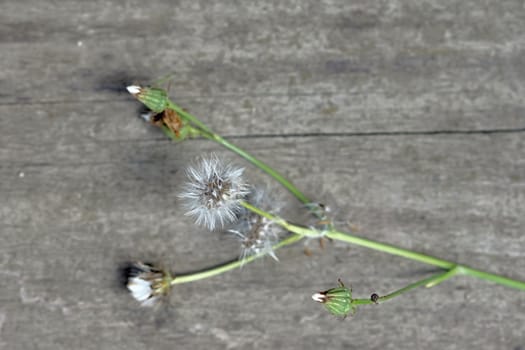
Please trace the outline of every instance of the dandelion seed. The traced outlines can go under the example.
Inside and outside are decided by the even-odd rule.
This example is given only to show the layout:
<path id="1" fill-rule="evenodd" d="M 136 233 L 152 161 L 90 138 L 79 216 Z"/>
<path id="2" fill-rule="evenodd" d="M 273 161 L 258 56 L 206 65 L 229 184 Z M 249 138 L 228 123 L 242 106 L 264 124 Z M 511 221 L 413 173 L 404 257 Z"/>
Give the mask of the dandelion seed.
<path id="1" fill-rule="evenodd" d="M 191 166 L 187 169 L 186 173 L 189 180 L 185 185 L 183 191 L 178 197 L 184 200 L 187 211 L 186 215 L 194 217 L 197 224 L 205 226 L 210 230 L 214 230 L 218 226 L 223 226 L 236 220 L 238 214 L 241 210 L 240 201 L 249 193 L 248 186 L 242 181 L 243 168 L 236 168 L 229 164 L 222 163 L 215 155 L 208 158 L 202 158 L 197 166 Z"/>
<path id="2" fill-rule="evenodd" d="M 124 269 L 126 281 L 126 286 L 134 298 L 141 303 L 141 306 L 152 306 L 156 304 L 161 297 L 169 294 L 172 278 L 169 273 L 150 264 L 139 262 L 134 262 Z"/>
<path id="3" fill-rule="evenodd" d="M 261 254 L 271 256 L 274 260 L 279 261 L 273 249 L 273 245 L 277 243 L 277 237 L 273 236 L 267 225 L 262 226 L 256 225 L 256 229 L 246 235 L 239 231 L 233 230 L 229 230 L 229 232 L 233 233 L 241 243 L 241 253 L 238 260 L 244 261 L 249 256 Z"/>
<path id="4" fill-rule="evenodd" d="M 254 255 L 263 254 L 271 256 L 274 260 L 279 261 L 272 247 L 279 241 L 279 233 L 283 232 L 280 227 L 276 225 L 270 220 L 260 216 L 248 210 L 244 209 L 238 220 L 236 226 L 227 231 L 234 235 L 236 239 L 240 241 L 241 245 L 241 252 L 238 260 L 244 261 L 248 257 Z M 262 189 L 253 189 L 246 200 L 257 207 L 266 207 L 268 201 L 272 202 Z M 274 202 L 275 210 L 279 210 Z"/>

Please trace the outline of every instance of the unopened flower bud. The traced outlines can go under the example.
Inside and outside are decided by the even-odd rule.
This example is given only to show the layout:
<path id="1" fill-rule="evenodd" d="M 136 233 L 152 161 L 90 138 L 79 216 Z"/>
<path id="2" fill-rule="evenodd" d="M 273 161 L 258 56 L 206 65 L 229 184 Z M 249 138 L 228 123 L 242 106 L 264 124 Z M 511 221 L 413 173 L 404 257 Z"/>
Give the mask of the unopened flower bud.
<path id="1" fill-rule="evenodd" d="M 319 292 L 312 295 L 312 299 L 323 304 L 330 313 L 337 316 L 342 316 L 346 317 L 350 312 L 355 314 L 355 305 L 353 305 L 352 292 L 350 288 L 345 287 L 341 280 L 339 279 L 340 286 L 323 292 Z"/>
<path id="2" fill-rule="evenodd" d="M 279 235 L 285 233 L 279 225 L 275 225 L 273 221 L 252 212 L 244 208 L 239 215 L 236 223 L 228 232 L 232 233 L 241 244 L 241 253 L 239 258 L 243 263 L 249 256 L 261 254 L 271 256 L 275 261 L 279 261 L 274 251 L 273 246 L 279 242 Z M 272 206 L 274 212 L 279 210 L 279 204 L 265 191 L 260 188 L 252 188 L 246 198 L 248 202 L 257 207 L 264 208 Z"/>
<path id="3" fill-rule="evenodd" d="M 141 102 L 149 109 L 154 112 L 159 113 L 163 111 L 167 108 L 167 103 L 168 99 L 166 91 L 162 89 L 157 88 L 141 87 L 136 85 L 132 85 L 127 87 L 128 92 L 129 92 Z"/>

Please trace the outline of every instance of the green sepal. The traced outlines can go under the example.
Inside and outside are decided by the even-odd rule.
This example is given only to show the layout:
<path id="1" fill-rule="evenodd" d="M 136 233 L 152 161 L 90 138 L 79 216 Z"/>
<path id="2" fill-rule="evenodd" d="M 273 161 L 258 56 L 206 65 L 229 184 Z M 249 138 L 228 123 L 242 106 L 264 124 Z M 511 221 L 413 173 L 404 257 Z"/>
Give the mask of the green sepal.
<path id="1" fill-rule="evenodd" d="M 326 296 L 326 300 L 324 304 L 327 310 L 334 315 L 339 316 L 347 316 L 351 311 L 352 315 L 355 311 L 355 307 L 352 303 L 352 296 L 351 289 L 347 288 L 340 281 L 341 287 L 333 288 L 324 292 Z"/>
<path id="2" fill-rule="evenodd" d="M 183 140 L 189 137 L 195 137 L 193 134 L 193 128 L 190 126 L 186 124 L 180 129 L 178 140 L 182 141 Z"/>
<path id="3" fill-rule="evenodd" d="M 150 88 L 146 87 L 141 89 L 141 91 L 135 96 L 140 101 L 149 109 L 154 112 L 159 113 L 165 110 L 167 107 L 168 100 L 167 93 L 165 90 L 157 88 Z"/>
<path id="4" fill-rule="evenodd" d="M 357 299 L 352 299 L 352 289 L 347 287 L 342 283 L 341 279 L 338 279 L 340 286 L 335 288 L 330 289 L 323 292 L 319 292 L 312 295 L 313 300 L 322 303 L 328 311 L 332 314 L 336 316 L 343 316 L 345 319 L 349 313 L 355 314 L 358 303 L 359 304 Z"/>

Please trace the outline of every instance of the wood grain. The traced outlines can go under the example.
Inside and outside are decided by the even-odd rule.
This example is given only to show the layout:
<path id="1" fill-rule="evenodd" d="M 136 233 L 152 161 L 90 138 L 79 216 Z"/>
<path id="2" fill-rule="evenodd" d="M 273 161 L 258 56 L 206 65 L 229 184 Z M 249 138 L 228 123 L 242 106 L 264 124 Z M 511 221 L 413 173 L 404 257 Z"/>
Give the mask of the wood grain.
<path id="1" fill-rule="evenodd" d="M 249 182 L 266 186 L 285 216 L 300 221 L 302 210 L 294 199 L 266 176 L 207 140 L 193 140 L 174 145 L 156 129 L 137 118 L 140 107 L 123 89 L 130 83 L 143 83 L 173 72 L 169 95 L 216 130 L 281 171 L 312 198 L 332 205 L 339 228 L 364 236 L 525 280 L 525 156 L 525 54 L 525 9 L 521 1 L 265 1 L 117 1 L 3 1 L 0 16 L 0 276 L 0 349 L 411 349 L 525 349 L 525 293 L 461 276 L 429 290 L 420 290 L 379 306 L 361 308 L 355 316 L 341 322 L 310 300 L 311 293 L 333 287 L 339 277 L 352 286 L 357 297 L 390 292 L 430 273 L 431 267 L 334 241 L 321 250 L 314 241 L 307 243 L 314 255 L 306 257 L 302 243 L 278 252 L 279 264 L 268 258 L 212 279 L 175 287 L 167 306 L 142 310 L 119 285 L 117 270 L 123 262 L 135 259 L 161 262 L 176 272 L 187 272 L 234 259 L 240 251 L 236 242 L 221 233 L 209 233 L 191 224 L 176 197 L 182 183 L 184 166 L 201 154 L 213 152 L 246 167 Z"/>

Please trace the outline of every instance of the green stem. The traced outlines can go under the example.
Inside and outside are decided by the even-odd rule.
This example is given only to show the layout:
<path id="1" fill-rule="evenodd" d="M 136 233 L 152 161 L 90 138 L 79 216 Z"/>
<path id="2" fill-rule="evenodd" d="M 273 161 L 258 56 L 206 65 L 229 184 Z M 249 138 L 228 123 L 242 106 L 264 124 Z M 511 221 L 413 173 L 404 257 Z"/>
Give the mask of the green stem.
<path id="1" fill-rule="evenodd" d="M 167 104 L 169 108 L 174 110 L 184 119 L 197 127 L 194 131 L 203 137 L 215 142 L 234 152 L 267 173 L 280 183 L 304 204 L 311 203 L 311 202 L 302 192 L 283 176 L 271 167 L 237 146 L 233 144 L 214 132 L 198 119 L 189 113 L 185 111 L 177 105 L 169 100 L 168 100 Z M 174 138 L 172 133 L 167 133 L 169 137 Z"/>
<path id="2" fill-rule="evenodd" d="M 353 299 L 352 302 L 353 305 L 363 305 L 379 303 L 387 301 L 413 289 L 423 286 L 429 288 L 448 279 L 452 277 L 456 274 L 457 270 L 456 269 L 452 269 L 424 279 L 413 283 L 407 286 L 386 295 L 380 297 L 374 301 L 371 299 Z"/>
<path id="3" fill-rule="evenodd" d="M 212 131 L 203 123 L 197 118 L 192 115 L 168 99 L 167 104 L 168 108 L 173 110 L 184 119 L 197 126 L 202 130 L 206 131 L 211 133 Z"/>
<path id="4" fill-rule="evenodd" d="M 457 266 L 453 267 L 453 268 L 438 276 L 434 279 L 426 284 L 426 287 L 429 288 L 433 287 L 458 274 L 459 273 L 461 269 Z"/>
<path id="5" fill-rule="evenodd" d="M 315 237 L 317 238 L 321 236 L 320 233 L 314 230 L 299 226 L 288 223 L 287 221 L 279 217 L 269 213 L 245 201 L 241 201 L 240 203 L 242 206 L 256 214 L 266 218 L 284 228 L 288 231 L 292 232 L 305 237 Z"/>
<path id="6" fill-rule="evenodd" d="M 337 231 L 330 231 L 326 233 L 326 237 L 337 240 L 357 245 L 375 250 L 384 252 L 417 261 L 449 270 L 456 266 L 456 264 L 449 261 L 413 251 L 388 244 L 379 242 Z"/>
<path id="7" fill-rule="evenodd" d="M 452 275 L 459 274 L 467 275 L 486 280 L 513 288 L 525 291 L 525 282 L 512 279 L 499 275 L 483 271 L 442 259 L 392 245 L 371 240 L 346 233 L 333 230 L 323 232 L 313 229 L 292 224 L 281 218 L 264 211 L 246 202 L 240 203 L 247 209 L 272 221 L 291 232 L 307 237 L 318 237 L 322 236 L 360 246 L 402 257 L 442 268 Z M 442 282 L 437 280 L 436 284 Z"/>
<path id="8" fill-rule="evenodd" d="M 245 258 L 245 259 L 232 262 L 195 273 L 183 275 L 178 275 L 171 281 L 171 285 L 193 282 L 199 280 L 204 279 L 218 275 L 237 268 L 243 265 L 251 262 L 258 258 L 262 257 L 265 254 L 257 254 Z M 272 248 L 276 250 L 282 247 L 293 244 L 303 238 L 301 235 L 293 235 L 275 244 Z"/>
<path id="9" fill-rule="evenodd" d="M 162 131 L 169 137 L 173 140 L 176 141 L 178 141 L 177 137 L 168 127 L 163 124 L 161 127 Z"/>
<path id="10" fill-rule="evenodd" d="M 319 231 L 291 224 L 280 218 L 264 212 L 246 203 L 245 207 L 271 220 L 299 236 L 291 236 L 298 240 L 301 236 L 316 237 L 323 235 L 332 239 L 342 241 L 399 256 L 439 267 L 445 269 L 449 272 L 453 270 L 455 274 L 463 274 L 490 281 L 516 289 L 525 290 L 525 282 L 523 282 L 454 263 L 449 261 L 395 246 L 370 240 L 334 230 Z M 286 188 L 304 204 L 312 202 L 290 182 L 271 167 L 211 131 L 205 124 L 169 100 L 167 106 L 175 111 L 185 120 L 193 125 L 192 130 L 193 134 L 197 134 L 216 142 L 231 150 L 266 172 Z M 212 276 L 240 266 L 242 262 L 236 262 L 219 267 L 218 272 L 208 271 L 195 275 Z M 168 128 L 164 127 L 164 132 L 173 139 L 177 138 Z M 179 276 L 173 283 L 184 283 L 184 279 Z M 248 258 L 250 262 L 258 256 Z M 199 277 L 198 279 L 207 277 Z"/>
<path id="11" fill-rule="evenodd" d="M 499 275 L 483 271 L 463 265 L 428 255 L 397 247 L 389 244 L 373 241 L 341 232 L 335 231 L 330 231 L 326 233 L 326 237 L 345 242 L 361 246 L 399 256 L 409 259 L 421 262 L 448 270 L 457 269 L 457 274 L 469 275 L 481 279 L 486 280 L 509 287 L 525 291 L 525 282 L 512 279 Z"/>
<path id="12" fill-rule="evenodd" d="M 466 266 L 462 265 L 457 267 L 462 274 L 472 276 L 481 279 L 487 280 L 498 284 L 517 289 L 525 290 L 525 282 L 508 278 L 503 276 L 486 272 L 473 268 Z"/>

